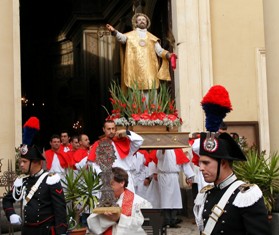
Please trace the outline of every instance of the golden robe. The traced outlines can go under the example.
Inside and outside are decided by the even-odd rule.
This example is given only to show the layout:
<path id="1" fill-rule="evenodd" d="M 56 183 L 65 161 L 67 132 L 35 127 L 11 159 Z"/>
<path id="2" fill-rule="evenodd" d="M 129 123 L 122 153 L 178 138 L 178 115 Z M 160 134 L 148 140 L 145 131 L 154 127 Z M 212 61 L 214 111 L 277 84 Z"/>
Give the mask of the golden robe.
<path id="1" fill-rule="evenodd" d="M 164 50 L 162 54 L 162 65 L 159 64 L 159 59 L 155 51 L 155 44 L 160 40 L 150 33 L 146 32 L 146 38 L 140 38 L 137 31 L 135 30 L 125 34 L 127 38 L 126 44 L 122 45 L 120 50 L 121 60 L 121 64 L 122 84 L 124 83 L 126 87 L 133 88 L 141 90 L 157 89 L 159 86 L 159 80 L 164 80 L 168 81 L 171 80 L 169 70 L 169 63 L 166 57 L 168 51 Z"/>

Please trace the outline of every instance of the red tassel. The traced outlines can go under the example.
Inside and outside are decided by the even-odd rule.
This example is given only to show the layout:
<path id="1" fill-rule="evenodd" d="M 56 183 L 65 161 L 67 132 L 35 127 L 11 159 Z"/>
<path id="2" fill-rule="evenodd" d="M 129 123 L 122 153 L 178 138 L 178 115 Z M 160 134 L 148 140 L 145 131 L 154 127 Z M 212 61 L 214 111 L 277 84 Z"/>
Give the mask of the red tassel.
<path id="1" fill-rule="evenodd" d="M 32 128 L 39 130 L 40 129 L 40 125 L 39 120 L 37 117 L 30 117 L 25 123 L 23 127 L 27 127 Z"/>
<path id="2" fill-rule="evenodd" d="M 220 85 L 214 85 L 216 86 L 212 86 L 207 93 L 203 98 L 203 99 L 201 102 L 202 105 L 207 103 L 219 105 L 226 108 L 230 110 L 232 110 L 232 106 L 230 100 L 228 91 L 222 86 Z"/>
<path id="3" fill-rule="evenodd" d="M 172 53 L 170 57 L 171 66 L 174 71 L 176 68 L 176 61 L 177 57 L 176 54 Z"/>

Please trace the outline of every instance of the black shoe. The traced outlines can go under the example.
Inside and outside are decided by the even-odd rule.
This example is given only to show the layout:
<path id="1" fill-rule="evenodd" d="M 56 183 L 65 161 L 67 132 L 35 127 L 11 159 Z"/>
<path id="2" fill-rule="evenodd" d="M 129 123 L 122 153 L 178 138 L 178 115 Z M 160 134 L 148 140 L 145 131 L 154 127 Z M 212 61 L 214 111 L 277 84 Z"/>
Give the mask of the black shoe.
<path id="1" fill-rule="evenodd" d="M 176 224 L 178 224 L 182 222 L 184 220 L 180 219 L 176 219 L 175 225 Z"/>
<path id="2" fill-rule="evenodd" d="M 170 228 L 180 228 L 182 227 L 176 224 L 172 224 L 171 223 Z"/>
<path id="3" fill-rule="evenodd" d="M 170 224 L 168 223 L 164 223 L 162 227 L 170 227 Z"/>

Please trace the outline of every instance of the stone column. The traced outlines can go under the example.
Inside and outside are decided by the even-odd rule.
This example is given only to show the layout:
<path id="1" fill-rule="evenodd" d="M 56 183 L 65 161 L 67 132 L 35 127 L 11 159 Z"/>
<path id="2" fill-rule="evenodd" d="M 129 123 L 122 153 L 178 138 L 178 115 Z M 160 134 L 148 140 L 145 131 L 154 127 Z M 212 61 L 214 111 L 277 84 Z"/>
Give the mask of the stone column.
<path id="1" fill-rule="evenodd" d="M 1 145 L 0 152 L 0 158 L 4 158 L 2 161 L 3 165 L 2 168 L 2 172 L 7 170 L 8 163 L 8 159 L 12 159 L 14 164 L 15 156 L 15 147 L 21 143 L 21 131 L 22 127 L 21 114 L 21 93 L 20 70 L 20 41 L 19 18 L 19 0 L 0 0 L 0 13 L 1 17 L 0 26 L 1 30 L 0 35 L 0 83 L 1 83 L 0 90 L 0 105 L 1 109 L 0 116 L 1 131 L 0 140 Z"/>
<path id="2" fill-rule="evenodd" d="M 177 107 L 184 122 L 181 130 L 184 131 L 194 132 L 198 131 L 199 132 L 204 130 L 204 117 L 200 102 L 203 96 L 212 85 L 212 66 L 211 43 L 210 18 L 210 4 L 209 0 L 172 0 L 173 31 L 176 42 L 174 50 L 178 55 L 177 66 L 175 73 L 175 90 Z"/>
<path id="3" fill-rule="evenodd" d="M 279 30 L 278 26 L 279 18 L 278 12 L 279 8 L 279 0 L 263 0 L 264 12 L 264 20 L 265 36 L 266 54 L 267 76 L 267 83 L 268 105 L 269 124 L 270 130 L 270 147 L 271 151 L 279 151 L 279 126 L 278 122 L 279 108 L 278 104 L 279 94 L 279 84 L 278 80 L 279 68 L 278 64 L 279 58 Z"/>

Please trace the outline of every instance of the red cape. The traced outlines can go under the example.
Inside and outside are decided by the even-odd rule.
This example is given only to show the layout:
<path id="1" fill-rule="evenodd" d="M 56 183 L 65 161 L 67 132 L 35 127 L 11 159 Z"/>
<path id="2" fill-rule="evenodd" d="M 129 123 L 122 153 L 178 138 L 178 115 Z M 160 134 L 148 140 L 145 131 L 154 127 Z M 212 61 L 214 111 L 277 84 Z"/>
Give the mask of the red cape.
<path id="1" fill-rule="evenodd" d="M 65 153 L 61 151 L 55 152 L 51 149 L 50 149 L 46 151 L 45 150 L 45 154 L 47 165 L 46 164 L 47 170 L 50 170 L 52 165 L 54 154 L 56 153 L 59 160 L 60 164 L 62 168 L 66 168 L 72 165 L 72 163 L 70 159 L 68 158 L 67 157 L 66 153 Z"/>
<path id="2" fill-rule="evenodd" d="M 177 149 L 174 149 L 175 154 L 176 158 L 176 163 L 179 165 L 184 164 L 190 162 L 190 161 L 187 157 L 186 155 L 181 148 Z M 150 157 L 153 162 L 157 165 L 158 161 L 156 154 L 157 154 L 157 150 L 152 150 L 150 153 Z"/>
<path id="3" fill-rule="evenodd" d="M 113 138 L 112 140 L 114 143 L 117 151 L 121 159 L 123 159 L 128 156 L 130 149 L 130 140 L 128 137 L 124 137 L 124 138 L 117 139 L 119 138 Z M 88 157 L 88 160 L 91 161 L 95 162 L 96 160 L 96 150 L 99 145 L 100 139 L 93 144 Z"/>

